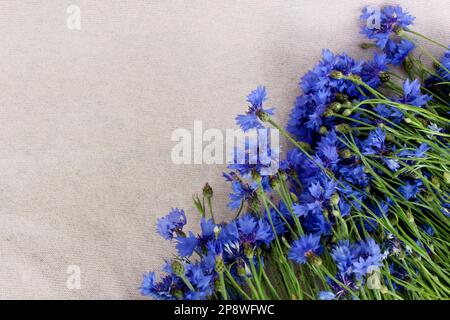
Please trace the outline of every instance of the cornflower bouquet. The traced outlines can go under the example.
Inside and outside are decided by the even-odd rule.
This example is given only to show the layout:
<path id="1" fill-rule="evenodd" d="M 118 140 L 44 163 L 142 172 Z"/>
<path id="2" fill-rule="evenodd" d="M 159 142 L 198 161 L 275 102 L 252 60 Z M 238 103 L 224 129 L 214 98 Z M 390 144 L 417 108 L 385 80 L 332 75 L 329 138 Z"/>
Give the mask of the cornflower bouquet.
<path id="1" fill-rule="evenodd" d="M 237 124 L 245 131 L 257 129 L 278 130 L 293 145 L 275 173 L 265 176 L 266 165 L 261 163 L 231 164 L 225 177 L 231 184 L 229 208 L 237 213 L 230 222 L 215 222 L 212 207 L 213 191 L 207 183 L 201 196 L 194 197 L 195 205 L 201 215 L 200 234 L 182 231 L 187 219 L 184 210 L 176 209 L 157 221 L 157 231 L 167 240 L 175 239 L 178 257 L 166 261 L 163 276 L 157 278 L 153 271 L 145 275 L 140 289 L 142 294 L 160 299 L 450 299 L 450 152 L 449 116 L 450 106 L 450 52 L 449 48 L 411 29 L 414 18 L 398 6 L 385 6 L 380 11 L 380 28 L 370 28 L 366 22 L 372 12 L 365 8 L 361 16 L 363 33 L 372 41 L 362 45 L 363 49 L 376 49 L 371 61 L 358 61 L 344 53 L 336 55 L 325 49 L 319 63 L 301 78 L 300 86 L 302 93 L 295 101 L 286 129 L 273 119 L 274 110 L 265 108 L 266 90 L 261 85 L 248 95 L 249 110 L 244 114 L 236 117 Z M 442 48 L 443 57 L 434 57 L 427 49 L 428 44 Z M 423 62 L 421 55 L 431 59 L 432 67 Z M 277 150 L 272 150 L 271 155 L 278 155 Z"/>

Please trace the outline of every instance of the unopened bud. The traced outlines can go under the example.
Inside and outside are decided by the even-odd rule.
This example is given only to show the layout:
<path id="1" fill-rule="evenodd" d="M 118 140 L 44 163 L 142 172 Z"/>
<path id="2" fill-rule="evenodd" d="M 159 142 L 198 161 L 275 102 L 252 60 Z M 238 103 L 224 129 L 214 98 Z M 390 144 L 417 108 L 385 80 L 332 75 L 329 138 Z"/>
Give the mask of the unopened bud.
<path id="1" fill-rule="evenodd" d="M 335 129 L 337 132 L 346 134 L 351 133 L 352 129 L 351 129 L 350 125 L 346 124 L 347 123 L 343 123 L 335 126 Z"/>
<path id="2" fill-rule="evenodd" d="M 224 262 L 222 258 L 222 256 L 217 256 L 215 260 L 216 263 L 215 268 L 216 272 L 219 273 L 223 273 L 225 271 L 225 267 Z"/>
<path id="3" fill-rule="evenodd" d="M 291 197 L 293 201 L 293 202 L 298 203 L 298 198 L 294 193 L 290 192 Z"/>
<path id="4" fill-rule="evenodd" d="M 319 134 L 322 135 L 326 135 L 328 133 L 328 129 L 324 126 L 321 126 L 319 129 Z"/>
<path id="5" fill-rule="evenodd" d="M 351 115 L 352 113 L 352 109 L 345 109 L 342 114 L 343 116 L 347 117 Z"/>
<path id="6" fill-rule="evenodd" d="M 334 116 L 334 112 L 331 108 L 327 108 L 322 115 L 325 117 L 330 117 Z"/>
<path id="7" fill-rule="evenodd" d="M 380 81 L 386 83 L 384 82 L 389 82 L 390 80 L 390 74 L 386 72 L 381 72 L 379 75 Z"/>
<path id="8" fill-rule="evenodd" d="M 338 205 L 338 204 L 340 200 L 340 198 L 338 194 L 336 193 L 335 193 L 331 196 L 330 200 L 330 204 L 334 206 Z"/>
<path id="9" fill-rule="evenodd" d="M 362 79 L 359 75 L 351 74 L 349 77 L 351 80 L 359 83 L 363 82 Z"/>
<path id="10" fill-rule="evenodd" d="M 450 172 L 444 172 L 443 177 L 446 184 L 450 185 Z"/>
<path id="11" fill-rule="evenodd" d="M 342 79 L 343 77 L 343 73 L 339 71 L 335 70 L 333 71 L 328 75 L 332 78 L 337 79 Z"/>
<path id="12" fill-rule="evenodd" d="M 352 155 L 351 151 L 348 149 L 343 149 L 338 152 L 338 153 L 341 158 L 346 159 L 350 158 Z"/>
<path id="13" fill-rule="evenodd" d="M 340 93 L 336 93 L 336 100 L 341 103 L 349 102 L 348 101 L 348 96 L 345 94 Z"/>
<path id="14" fill-rule="evenodd" d="M 375 44 L 364 42 L 366 43 L 361 43 L 359 46 L 360 48 L 365 50 L 370 48 L 375 46 L 373 45 Z"/>
<path id="15" fill-rule="evenodd" d="M 309 262 L 316 267 L 318 267 L 322 265 L 322 259 L 316 255 L 314 254 L 309 257 L 308 258 Z"/>
<path id="16" fill-rule="evenodd" d="M 329 108 L 333 110 L 334 111 L 338 111 L 340 110 L 342 106 L 340 102 L 334 101 L 336 102 L 332 102 L 329 106 Z"/>
<path id="17" fill-rule="evenodd" d="M 207 182 L 203 188 L 203 196 L 207 198 L 212 198 L 213 194 L 213 190 L 209 184 Z"/>
<path id="18" fill-rule="evenodd" d="M 172 262 L 172 266 L 171 264 L 173 274 L 179 277 L 183 277 L 185 273 L 185 269 L 183 265 L 180 261 L 175 260 L 175 261 Z"/>

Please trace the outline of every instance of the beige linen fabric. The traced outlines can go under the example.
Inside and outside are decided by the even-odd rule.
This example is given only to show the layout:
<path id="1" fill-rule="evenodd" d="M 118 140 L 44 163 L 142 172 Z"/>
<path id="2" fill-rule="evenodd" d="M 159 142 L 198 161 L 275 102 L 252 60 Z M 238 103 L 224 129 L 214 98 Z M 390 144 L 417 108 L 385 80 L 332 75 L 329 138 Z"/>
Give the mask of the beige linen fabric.
<path id="1" fill-rule="evenodd" d="M 234 128 L 234 116 L 244 111 L 246 94 L 258 84 L 267 85 L 269 104 L 276 106 L 279 120 L 284 122 L 298 91 L 298 77 L 315 64 L 323 47 L 338 52 L 344 50 L 361 58 L 368 55 L 357 47 L 362 38 L 358 33 L 358 17 L 363 6 L 383 1 L 334 0 L 330 1 L 283 0 L 189 0 L 95 0 L 1 0 L 0 5 L 0 27 L 2 38 L 0 45 L 0 299 L 65 299 L 132 299 L 140 297 L 138 290 L 143 272 L 159 269 L 163 258 L 173 253 L 171 244 L 160 239 L 154 228 L 157 219 L 174 206 L 186 208 L 192 226 L 198 222 L 192 206 L 191 195 L 199 191 L 207 180 L 214 189 L 216 212 L 225 219 L 233 215 L 225 208 L 229 187 L 220 176 L 225 166 L 202 165 L 178 166 L 171 163 L 170 152 L 175 143 L 170 140 L 172 131 L 177 128 L 192 129 L 194 120 L 202 120 L 205 128 Z M 448 40 L 449 0 L 430 1 L 398 1 L 417 17 L 416 29 L 446 44 Z M 68 30 L 66 9 L 71 3 L 81 7 L 81 30 Z M 81 290 L 69 290 L 66 285 L 69 265 L 78 265 L 81 270 Z"/>

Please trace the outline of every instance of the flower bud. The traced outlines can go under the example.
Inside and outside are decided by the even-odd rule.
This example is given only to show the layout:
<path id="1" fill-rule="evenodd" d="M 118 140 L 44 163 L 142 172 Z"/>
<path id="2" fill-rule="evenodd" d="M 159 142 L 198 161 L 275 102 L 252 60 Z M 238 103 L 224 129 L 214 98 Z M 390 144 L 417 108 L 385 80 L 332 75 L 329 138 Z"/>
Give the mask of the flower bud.
<path id="1" fill-rule="evenodd" d="M 366 43 L 361 43 L 359 46 L 360 48 L 365 50 L 370 48 L 375 46 L 374 45 L 373 43 L 369 43 L 365 42 Z"/>
<path id="2" fill-rule="evenodd" d="M 249 246 L 245 246 L 244 244 L 244 253 L 249 260 L 253 259 L 254 255 L 253 248 Z"/>
<path id="3" fill-rule="evenodd" d="M 334 206 L 338 205 L 340 200 L 340 198 L 338 194 L 336 193 L 335 193 L 331 196 L 330 200 L 330 204 Z"/>
<path id="4" fill-rule="evenodd" d="M 322 259 L 316 255 L 314 254 L 310 255 L 312 256 L 308 256 L 308 259 L 310 263 L 316 267 L 318 267 L 322 265 Z"/>
<path id="5" fill-rule="evenodd" d="M 342 107 L 346 109 L 351 108 L 353 108 L 353 106 L 351 102 L 349 101 L 345 101 L 347 102 L 342 103 Z"/>
<path id="6" fill-rule="evenodd" d="M 408 72 L 412 71 L 413 67 L 413 64 L 410 59 L 406 58 L 407 59 L 404 59 L 402 63 L 403 67 L 404 68 L 406 72 Z"/>
<path id="7" fill-rule="evenodd" d="M 342 106 L 340 102 L 335 101 L 333 102 L 329 105 L 329 108 L 334 111 L 338 111 L 340 110 Z"/>
<path id="8" fill-rule="evenodd" d="M 270 177 L 269 183 L 272 189 L 275 189 L 279 186 L 280 182 L 278 176 L 274 176 Z"/>
<path id="9" fill-rule="evenodd" d="M 183 265 L 180 261 L 175 260 L 175 261 L 172 262 L 172 266 L 171 264 L 173 274 L 179 277 L 183 277 L 185 273 L 185 269 Z"/>
<path id="10" fill-rule="evenodd" d="M 223 273 L 225 271 L 225 267 L 224 262 L 221 255 L 217 256 L 216 255 L 215 263 L 216 261 L 215 269 L 217 273 Z"/>
<path id="11" fill-rule="evenodd" d="M 207 182 L 203 188 L 203 196 L 206 198 L 212 198 L 213 194 L 213 191 L 211 187 Z"/>
<path id="12" fill-rule="evenodd" d="M 412 119 L 408 117 L 407 117 L 405 118 L 404 119 L 405 123 L 409 124 L 412 123 Z"/>
<path id="13" fill-rule="evenodd" d="M 324 126 L 321 126 L 319 129 L 319 134 L 322 135 L 326 135 L 328 133 L 328 129 Z"/>
<path id="14" fill-rule="evenodd" d="M 298 203 L 299 199 L 298 201 L 298 198 L 294 193 L 290 192 L 291 197 L 294 203 Z"/>
<path id="15" fill-rule="evenodd" d="M 446 184 L 450 185 L 450 172 L 444 172 L 443 177 Z"/>
<path id="16" fill-rule="evenodd" d="M 173 296 L 178 299 L 183 299 L 183 291 L 178 289 L 174 290 L 173 289 L 172 294 Z"/>
<path id="17" fill-rule="evenodd" d="M 434 176 L 431 177 L 431 182 L 435 188 L 440 190 L 441 189 L 440 180 L 439 181 L 438 177 Z M 445 173 L 447 173 L 446 171 L 444 174 L 445 177 Z"/>
<path id="18" fill-rule="evenodd" d="M 342 114 L 343 116 L 347 117 L 351 115 L 352 114 L 352 110 L 350 109 L 345 109 Z"/>
<path id="19" fill-rule="evenodd" d="M 341 215 L 341 214 L 339 210 L 332 210 L 332 212 L 333 216 L 337 218 L 342 216 Z"/>
<path id="20" fill-rule="evenodd" d="M 343 73 L 339 71 L 335 70 L 333 71 L 328 75 L 332 78 L 337 79 L 342 79 L 343 77 Z"/>
<path id="21" fill-rule="evenodd" d="M 381 72 L 379 75 L 380 81 L 386 83 L 384 82 L 389 82 L 390 80 L 390 74 L 386 72 Z"/>
<path id="22" fill-rule="evenodd" d="M 330 117 L 334 116 L 334 112 L 331 108 L 327 108 L 322 115 L 325 117 Z"/>
<path id="23" fill-rule="evenodd" d="M 363 82 L 361 77 L 359 75 L 351 74 L 350 77 L 351 80 L 355 82 L 359 82 L 359 83 Z"/>
<path id="24" fill-rule="evenodd" d="M 350 158 L 352 156 L 352 152 L 348 149 L 343 149 L 338 152 L 338 153 L 341 158 L 346 159 Z"/>
<path id="25" fill-rule="evenodd" d="M 336 93 L 336 100 L 341 103 L 344 103 L 349 101 L 348 98 L 349 97 L 345 94 L 340 93 Z"/>
<path id="26" fill-rule="evenodd" d="M 345 123 L 341 123 L 343 124 L 339 124 L 335 126 L 335 129 L 337 132 L 347 134 L 351 132 L 352 130 L 350 126 L 351 125 L 349 125 Z"/>
<path id="27" fill-rule="evenodd" d="M 245 266 L 240 264 L 239 264 L 237 268 L 237 272 L 238 276 L 243 277 L 245 277 L 247 274 L 245 268 Z"/>

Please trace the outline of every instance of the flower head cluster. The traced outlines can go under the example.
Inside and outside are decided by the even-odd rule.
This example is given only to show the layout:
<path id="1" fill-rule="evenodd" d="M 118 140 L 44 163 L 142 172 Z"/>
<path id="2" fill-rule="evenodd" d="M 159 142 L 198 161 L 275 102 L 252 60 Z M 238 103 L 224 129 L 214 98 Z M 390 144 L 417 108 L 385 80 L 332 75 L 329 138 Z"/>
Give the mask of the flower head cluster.
<path id="1" fill-rule="evenodd" d="M 414 59 L 405 60 L 415 45 L 403 35 L 415 19 L 398 6 L 384 6 L 381 10 L 365 9 L 361 17 L 364 22 L 362 32 L 382 50 L 369 61 L 358 61 L 343 53 L 337 55 L 325 49 L 318 64 L 301 78 L 300 85 L 302 92 L 295 102 L 285 131 L 280 130 L 293 144 L 283 160 L 279 161 L 280 151 L 271 145 L 267 134 L 246 142 L 241 149 L 235 149 L 234 159 L 224 176 L 231 185 L 228 207 L 236 216 L 231 221 L 219 223 L 213 219 L 211 202 L 212 192 L 202 201 L 197 197 L 195 205 L 201 214 L 199 233 L 182 231 L 187 222 L 184 210 L 174 209 L 157 222 L 157 232 L 165 239 L 175 241 L 178 256 L 165 264 L 163 276 L 158 279 L 153 271 L 145 275 L 140 289 L 142 294 L 158 299 L 263 298 L 296 297 L 300 293 L 323 300 L 397 297 L 401 294 L 410 297 L 403 288 L 431 281 L 441 288 L 443 283 L 450 284 L 439 272 L 433 273 L 433 268 L 448 268 L 445 254 L 450 248 L 446 239 L 450 213 L 448 161 L 449 139 L 449 87 L 450 50 L 446 52 L 433 71 L 421 68 L 421 64 L 408 68 L 405 62 L 414 63 Z M 249 107 L 245 114 L 237 116 L 236 121 L 243 131 L 269 133 L 263 122 L 280 128 L 271 117 L 274 109 L 265 109 L 266 89 L 260 85 L 247 96 Z M 408 77 L 405 81 L 393 72 L 393 65 L 402 63 Z M 419 281 L 411 281 L 429 267 L 426 274 L 436 274 L 436 278 Z M 425 292 L 425 297 L 433 296 L 434 290 L 422 287 L 413 293 Z M 280 291 L 273 287 L 274 283 L 283 287 Z M 260 158 L 262 149 L 266 151 L 265 158 Z M 205 218 L 208 211 L 212 219 Z M 427 262 L 419 268 L 421 261 Z"/>
<path id="2" fill-rule="evenodd" d="M 176 299 L 201 300 L 210 297 L 213 293 L 218 276 L 218 272 L 222 272 L 218 265 L 224 264 L 234 265 L 232 273 L 239 277 L 240 270 L 249 270 L 249 263 L 259 263 L 254 256 L 256 251 L 268 249 L 275 238 L 275 234 L 272 229 L 267 216 L 263 218 L 258 218 L 250 214 L 246 214 L 228 223 L 217 224 L 211 219 L 202 218 L 200 224 L 201 232 L 198 236 L 190 232 L 186 235 L 182 234 L 176 237 L 178 256 L 184 260 L 167 263 L 164 269 L 165 275 L 157 282 L 155 273 L 151 272 L 145 275 L 140 289 L 142 294 L 148 296 L 159 299 Z M 161 226 L 169 222 L 176 226 L 180 216 L 185 217 L 184 212 L 175 208 L 166 216 L 160 219 L 158 225 L 158 233 Z M 195 252 L 200 258 L 195 262 L 186 263 L 186 259 L 190 259 Z M 166 233 L 161 233 L 165 239 L 173 239 Z M 165 229 L 170 230 L 181 227 L 177 226 Z M 187 222 L 183 220 L 183 226 Z"/>
<path id="3" fill-rule="evenodd" d="M 247 131 L 253 129 L 260 129 L 264 128 L 260 120 L 266 115 L 274 115 L 274 108 L 266 109 L 263 108 L 263 104 L 267 97 L 266 94 L 266 90 L 264 86 L 259 86 L 250 93 L 247 97 L 247 102 L 250 104 L 247 113 L 243 115 L 239 115 L 236 117 L 236 121 L 243 131 Z"/>
<path id="4" fill-rule="evenodd" d="M 382 9 L 371 6 L 364 9 L 361 16 L 362 26 L 362 33 L 366 35 L 369 39 L 374 40 L 377 46 L 383 50 L 390 64 L 400 64 L 414 48 L 414 44 L 408 40 L 398 36 L 402 31 L 408 28 L 408 26 L 412 25 L 415 18 L 406 12 L 399 6 L 385 6 L 381 8 Z"/>

